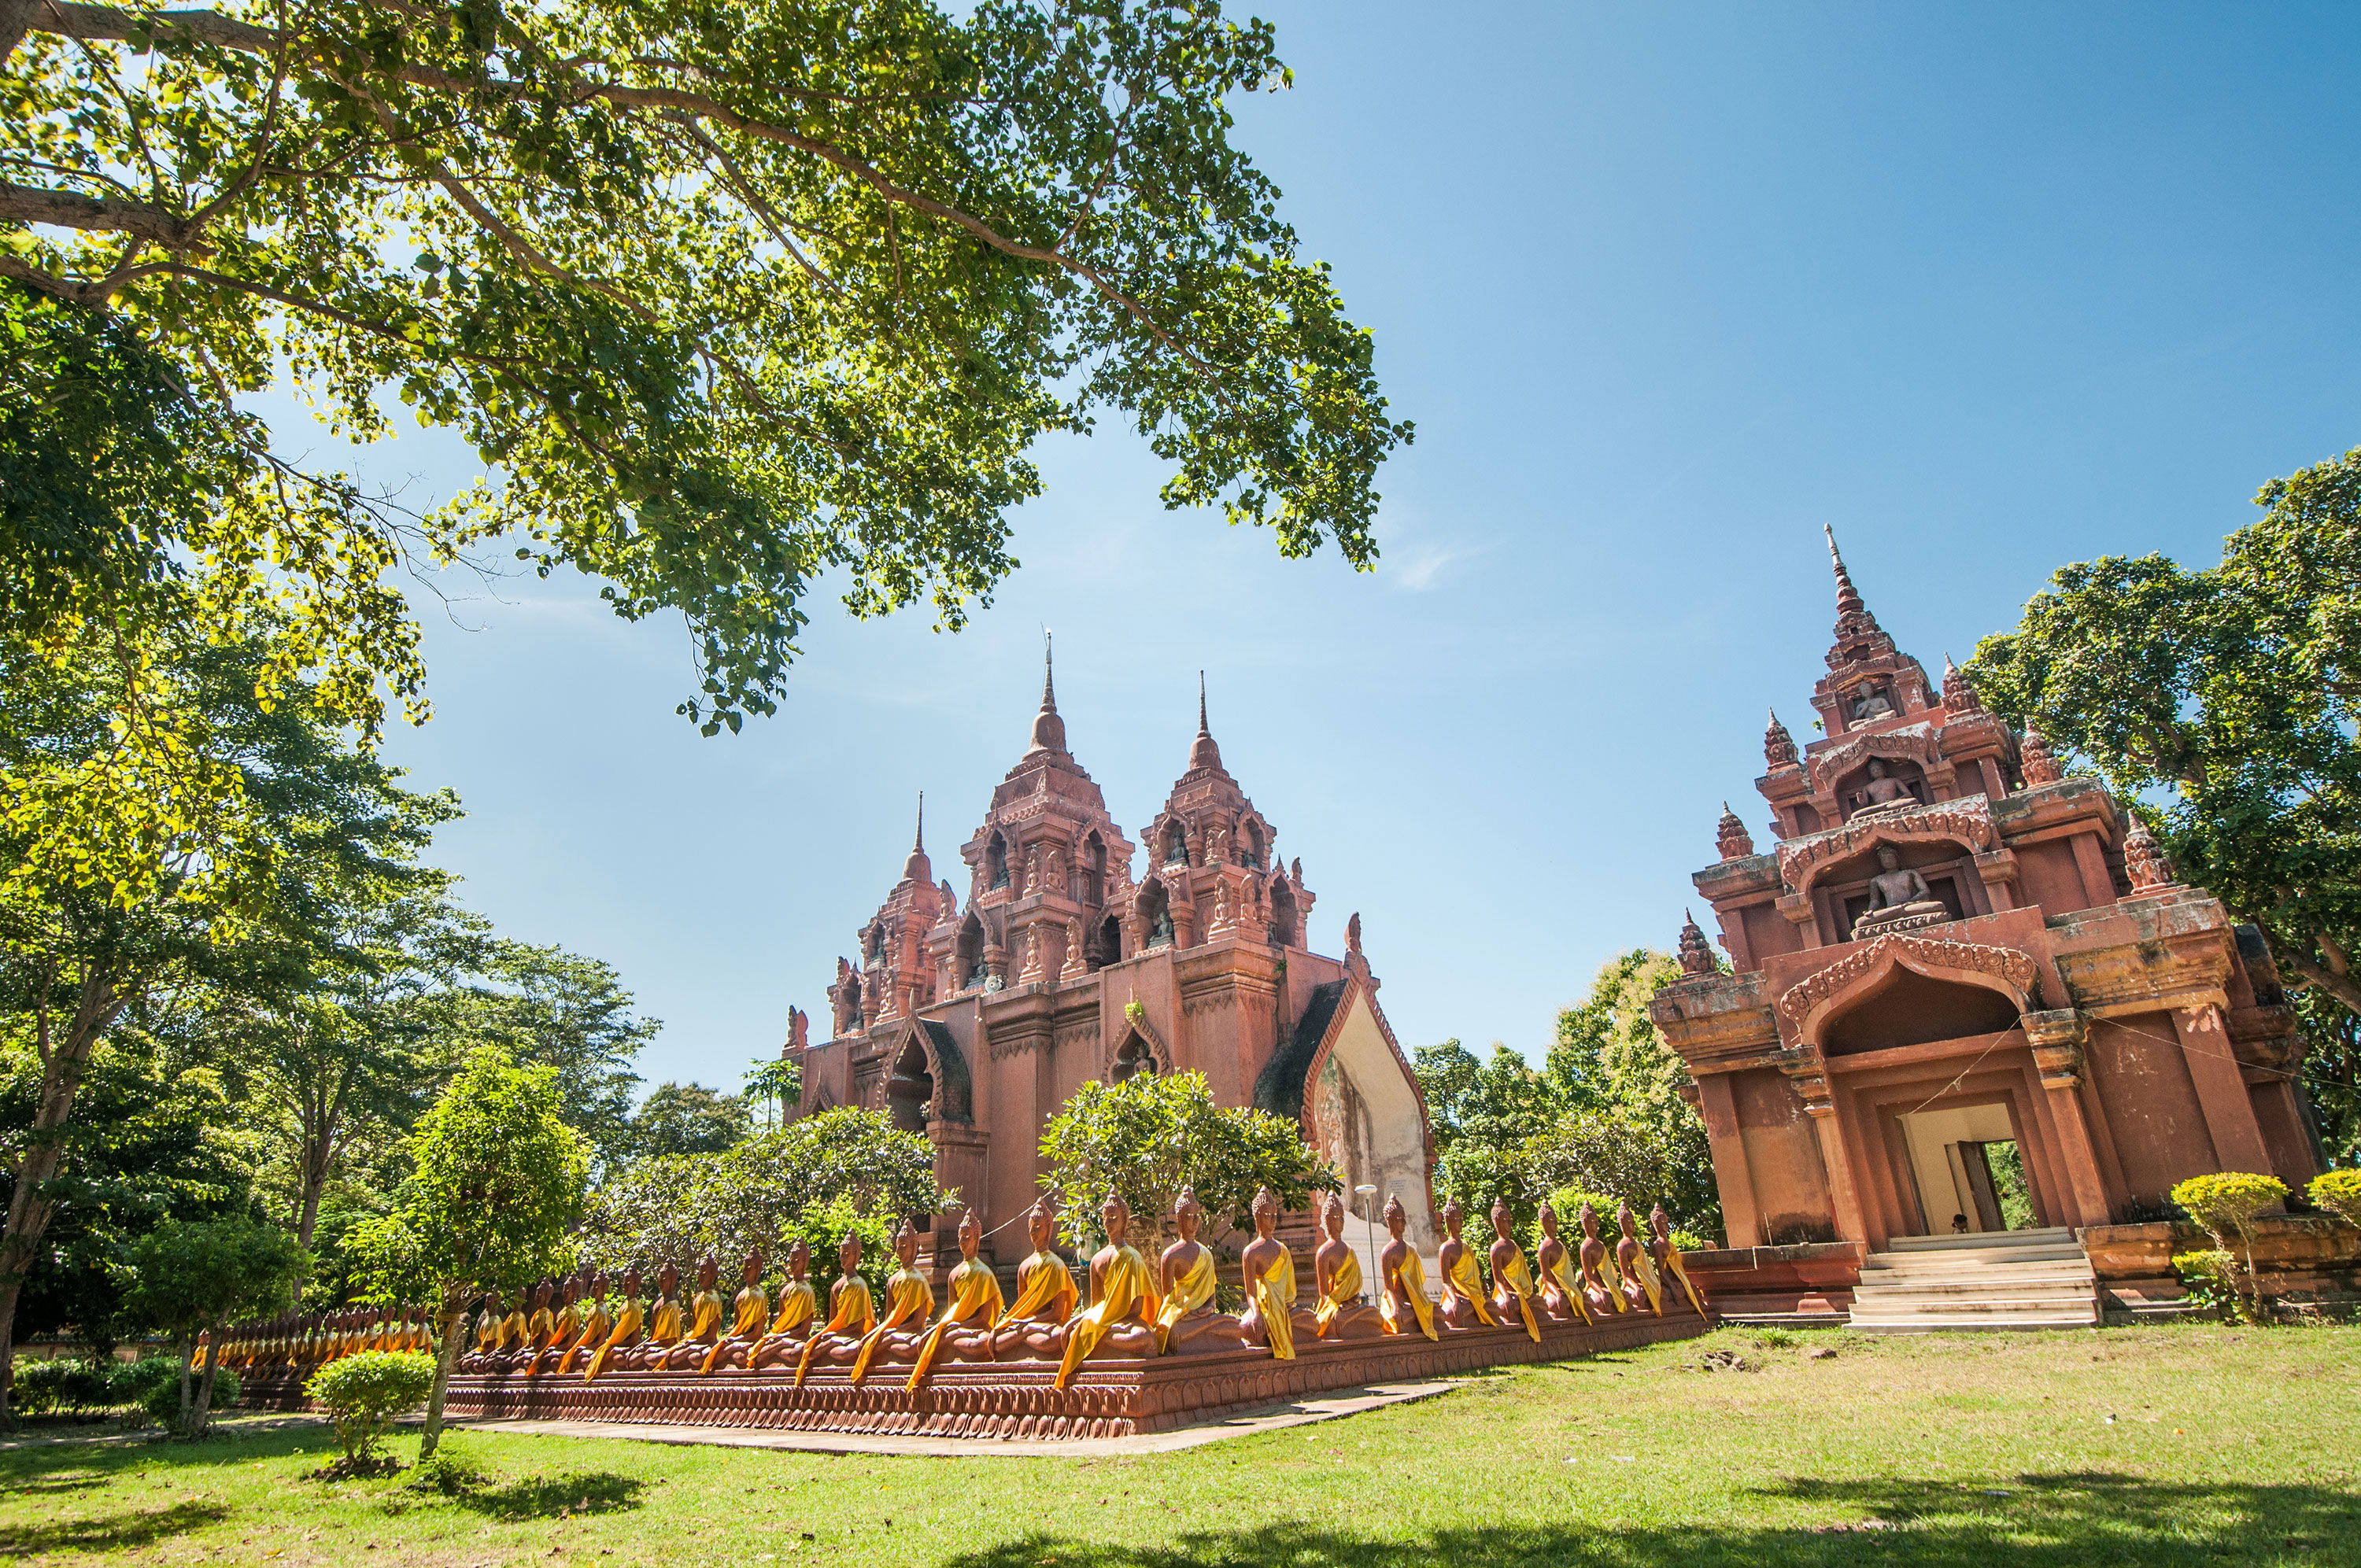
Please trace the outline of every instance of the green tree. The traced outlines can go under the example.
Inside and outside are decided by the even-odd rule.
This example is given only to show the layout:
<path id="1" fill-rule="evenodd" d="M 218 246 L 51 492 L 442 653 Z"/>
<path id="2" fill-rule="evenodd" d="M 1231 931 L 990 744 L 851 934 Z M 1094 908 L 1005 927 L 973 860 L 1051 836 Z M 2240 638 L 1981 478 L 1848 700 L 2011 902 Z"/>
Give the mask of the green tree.
<path id="1" fill-rule="evenodd" d="M 448 1378 L 457 1357 L 460 1324 L 472 1298 L 488 1289 L 517 1290 L 538 1277 L 566 1272 L 574 1259 L 572 1233 L 582 1212 L 588 1166 L 585 1142 L 561 1119 L 554 1069 L 519 1066 L 499 1049 L 475 1049 L 439 1100 L 421 1118 L 408 1146 L 413 1167 L 390 1213 L 358 1226 L 352 1245 L 364 1261 L 373 1300 L 389 1307 L 424 1303 L 434 1316 L 439 1350 L 421 1454 L 430 1456 L 439 1442 Z"/>
<path id="2" fill-rule="evenodd" d="M 795 1239 L 804 1239 L 824 1259 L 847 1229 L 861 1228 L 870 1243 L 882 1243 L 898 1219 L 938 1213 L 947 1201 L 935 1179 L 933 1148 L 924 1135 L 901 1131 L 880 1113 L 843 1106 L 797 1120 L 714 1154 L 661 1156 L 631 1163 L 603 1176 L 589 1199 L 582 1242 L 588 1260 L 614 1273 L 635 1264 L 650 1271 L 669 1261 L 687 1271 L 708 1251 L 730 1263 L 753 1251 L 777 1260 Z"/>
<path id="3" fill-rule="evenodd" d="M 1268 26 L 1192 7 L 1102 0 L 994 1 L 950 14 L 920 0 L 660 0 L 494 8 L 330 0 L 159 9 L 0 2 L 0 278 L 135 329 L 180 387 L 216 403 L 291 375 L 350 436 L 383 435 L 388 387 L 428 422 L 459 429 L 496 477 L 423 521 L 423 548 L 445 558 L 514 530 L 534 568 L 594 573 L 619 615 L 685 617 L 704 675 L 682 707 L 708 731 L 772 707 L 818 581 L 832 575 L 857 615 L 927 600 L 951 628 L 1011 569 L 1006 513 L 1039 488 L 1027 449 L 1043 431 L 1089 429 L 1102 409 L 1134 425 L 1171 469 L 1162 499 L 1274 526 L 1283 554 L 1301 556 L 1332 537 L 1356 566 L 1372 562 L 1375 468 L 1410 430 L 1387 420 L 1367 334 L 1345 319 L 1324 265 L 1302 260 L 1273 187 L 1229 141 L 1229 98 L 1287 84 Z M 306 639 L 357 641 L 400 679 L 414 645 L 373 569 L 403 548 L 379 511 L 318 501 L 268 465 L 218 554 L 252 576 L 350 579 L 353 594 L 313 593 L 294 610 Z"/>
<path id="4" fill-rule="evenodd" d="M 745 1139 L 752 1128 L 745 1100 L 695 1083 L 666 1082 L 653 1090 L 631 1120 L 632 1145 L 642 1157 L 722 1153 Z"/>
<path id="5" fill-rule="evenodd" d="M 110 861 L 54 861 L 45 813 L 86 779 L 124 764 L 126 751 L 109 690 L 114 670 L 101 656 L 56 658 L 0 637 L 0 779 L 20 790 L 0 811 L 0 1005 L 40 1067 L 40 1088 L 33 1113 L 15 1146 L 6 1228 L 0 1235 L 0 1400 L 4 1400 L 16 1301 L 60 1195 L 54 1184 L 78 1091 L 96 1045 L 136 1004 L 174 990 L 250 991 L 318 956 L 330 910 L 355 886 L 398 886 L 418 875 L 413 857 L 451 804 L 401 789 L 395 773 L 357 748 L 305 683 L 288 683 L 267 704 L 256 696 L 272 651 L 266 641 L 178 644 L 152 672 L 177 723 L 200 735 L 197 794 L 213 804 L 171 833 L 154 833 L 152 821 L 129 822 L 145 872 L 118 879 Z M 215 807 L 238 818 L 225 829 Z"/>
<path id="6" fill-rule="evenodd" d="M 766 1126 L 774 1127 L 784 1123 L 801 1101 L 801 1061 L 784 1053 L 777 1058 L 759 1057 L 752 1060 L 742 1080 L 746 1098 L 765 1105 Z"/>
<path id="7" fill-rule="evenodd" d="M 2361 1013 L 2361 980 L 2353 957 L 2361 935 L 2361 448 L 2265 486 L 2256 499 L 2264 515 L 2228 536 L 2220 565 L 2192 571 L 2164 556 L 2111 557 L 2065 566 L 2026 605 L 2018 627 L 1982 641 L 1968 672 L 1987 704 L 2015 723 L 2035 726 L 2084 763 L 2147 819 L 2183 878 L 2214 892 L 2238 917 L 2262 929 L 2283 972 L 2349 1011 Z M 2324 1119 L 2342 1124 L 2356 1113 L 2352 1104 L 2323 1103 Z M 2333 1076 L 2319 1086 L 2329 1101 L 2341 1091 Z"/>
<path id="8" fill-rule="evenodd" d="M 307 1264 L 307 1255 L 284 1230 L 240 1215 L 204 1222 L 167 1221 L 128 1248 L 120 1267 L 126 1277 L 125 1306 L 130 1313 L 171 1337 L 180 1359 L 180 1431 L 186 1437 L 201 1436 L 207 1422 L 220 1365 L 209 1355 L 204 1379 L 192 1392 L 190 1365 L 196 1337 L 204 1332 L 218 1345 L 226 1324 L 279 1311 Z"/>
<path id="9" fill-rule="evenodd" d="M 1602 965 L 1584 1003 L 1562 1011 L 1543 1073 L 1576 1113 L 1553 1127 L 1547 1146 L 1532 1149 L 1538 1182 L 1544 1191 L 1568 1184 L 1625 1199 L 1642 1210 L 1659 1201 L 1684 1226 L 1699 1234 L 1716 1234 L 1723 1225 L 1702 1116 L 1681 1095 L 1690 1080 L 1686 1066 L 1657 1032 L 1648 1007 L 1657 992 L 1681 976 L 1677 959 L 1662 951 L 1635 948 Z"/>
<path id="10" fill-rule="evenodd" d="M 1202 1073 L 1142 1073 L 1115 1084 L 1085 1083 L 1044 1125 L 1039 1152 L 1050 1168 L 1040 1180 L 1059 1200 L 1062 1232 L 1078 1247 L 1097 1230 L 1099 1209 L 1110 1192 L 1121 1194 L 1138 1223 L 1150 1230 L 1168 1225 L 1180 1188 L 1191 1185 L 1209 1220 L 1242 1228 L 1257 1190 L 1268 1185 L 1285 1209 L 1303 1209 L 1314 1191 L 1332 1190 L 1339 1185 L 1334 1172 L 1302 1139 L 1296 1124 L 1259 1109 L 1218 1107 Z"/>

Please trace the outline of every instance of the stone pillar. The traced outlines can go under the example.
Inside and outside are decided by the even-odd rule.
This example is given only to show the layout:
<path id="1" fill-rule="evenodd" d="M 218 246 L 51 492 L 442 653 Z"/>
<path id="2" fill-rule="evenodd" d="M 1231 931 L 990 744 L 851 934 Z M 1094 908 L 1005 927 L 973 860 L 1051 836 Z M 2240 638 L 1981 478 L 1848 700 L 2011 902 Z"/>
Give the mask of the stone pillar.
<path id="1" fill-rule="evenodd" d="M 1747 1159 L 1730 1074 L 1709 1073 L 1697 1079 L 1697 1107 L 1707 1129 L 1729 1245 L 1735 1248 L 1761 1246 L 1761 1216 Z"/>
<path id="2" fill-rule="evenodd" d="M 2014 851 L 2003 849 L 1976 854 L 1975 863 L 1991 907 L 1995 913 L 2015 907 L 2014 885 L 2018 878 L 2018 862 Z"/>
<path id="3" fill-rule="evenodd" d="M 1839 1239 L 1862 1244 L 1872 1242 L 1861 1207 L 1847 1140 L 1826 1079 L 1823 1064 L 1815 1050 L 1799 1062 L 1784 1069 L 1811 1117 L 1822 1156 Z"/>
<path id="4" fill-rule="evenodd" d="M 2058 1133 L 2059 1162 L 2066 1175 L 2078 1226 L 2107 1224 L 2112 1216 L 2089 1125 L 2080 1096 L 2086 1022 L 2076 1009 L 2026 1014 L 2022 1019 Z"/>
<path id="5" fill-rule="evenodd" d="M 2196 1006 L 2173 1008 L 2171 1017 L 2220 1166 L 2224 1170 L 2270 1174 L 2273 1167 L 2219 1005 L 2210 1001 Z"/>
<path id="6" fill-rule="evenodd" d="M 985 1190 L 987 1134 L 972 1124 L 930 1120 L 926 1132 L 935 1149 L 935 1174 L 938 1184 L 971 1206 L 981 1206 L 988 1201 Z M 987 1229 L 996 1221 L 987 1215 Z"/>

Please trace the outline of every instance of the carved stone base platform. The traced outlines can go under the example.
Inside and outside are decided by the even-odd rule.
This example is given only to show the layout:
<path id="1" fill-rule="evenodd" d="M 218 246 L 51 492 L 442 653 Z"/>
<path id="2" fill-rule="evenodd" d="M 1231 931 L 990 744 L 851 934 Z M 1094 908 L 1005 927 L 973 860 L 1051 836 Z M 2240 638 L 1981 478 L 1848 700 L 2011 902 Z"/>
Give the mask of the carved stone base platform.
<path id="1" fill-rule="evenodd" d="M 1690 1312 L 1674 1316 L 1627 1315 L 1596 1327 L 1545 1325 L 1539 1343 L 1520 1331 L 1483 1330 L 1444 1334 L 1439 1343 L 1403 1338 L 1300 1345 L 1297 1358 L 1280 1362 L 1260 1349 L 1145 1360 L 1093 1360 L 1063 1391 L 1052 1387 L 1056 1365 L 1042 1362 L 939 1365 L 917 1393 L 904 1390 L 908 1368 L 876 1367 L 858 1388 L 842 1367 L 816 1368 L 799 1390 L 787 1374 L 611 1375 L 590 1384 L 574 1376 L 454 1376 L 447 1394 L 447 1413 L 470 1419 L 593 1420 L 1030 1441 L 1117 1437 L 1163 1431 L 1334 1389 L 1421 1380 L 1507 1364 L 1549 1361 L 1700 1334 L 1712 1325 Z M 299 1382 L 258 1374 L 241 1387 L 241 1404 L 267 1408 L 302 1408 Z"/>

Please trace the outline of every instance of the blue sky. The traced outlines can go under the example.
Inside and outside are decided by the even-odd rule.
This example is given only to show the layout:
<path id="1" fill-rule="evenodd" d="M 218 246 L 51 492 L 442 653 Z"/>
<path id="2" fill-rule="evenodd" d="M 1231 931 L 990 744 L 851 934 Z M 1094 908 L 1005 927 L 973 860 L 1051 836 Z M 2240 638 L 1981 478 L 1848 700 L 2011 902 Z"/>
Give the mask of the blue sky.
<path id="1" fill-rule="evenodd" d="M 424 608 L 437 718 L 389 742 L 420 784 L 456 787 L 470 809 L 435 850 L 503 930 L 608 959 L 664 1026 L 642 1070 L 732 1085 L 748 1058 L 775 1051 L 791 1002 L 821 1016 L 835 959 L 896 876 L 921 788 L 940 870 L 1024 744 L 1048 624 L 1072 747 L 1135 834 L 1184 767 L 1201 667 L 1225 757 L 1317 894 L 1312 945 L 1334 953 L 1355 910 L 1405 1047 L 1455 1036 L 1540 1053 L 1555 1015 L 1618 949 L 1672 942 L 1725 796 L 1766 837 L 1754 779 L 1766 705 L 1804 734 L 1834 610 L 1819 528 L 1833 524 L 1872 609 L 1931 668 L 2002 626 L 2061 563 L 2151 549 L 2209 564 L 2263 480 L 2361 444 L 2360 7 L 2340 5 L 1353 5 L 1268 4 L 1296 88 L 1240 105 L 1237 137 L 1279 181 L 1311 254 L 1329 259 L 1417 443 L 1388 467 L 1379 570 L 1279 559 L 1268 537 L 1158 507 L 1155 460 L 1122 434 L 1044 444 L 1048 495 L 1017 518 L 1018 572 L 965 634 L 820 614 L 778 718 L 708 740 L 671 713 L 694 683 L 678 626 L 615 621 L 579 577 Z M 360 471 L 438 499 L 472 472 L 450 440 L 412 434 L 359 455 Z M 291 448 L 333 444 L 274 403 Z"/>

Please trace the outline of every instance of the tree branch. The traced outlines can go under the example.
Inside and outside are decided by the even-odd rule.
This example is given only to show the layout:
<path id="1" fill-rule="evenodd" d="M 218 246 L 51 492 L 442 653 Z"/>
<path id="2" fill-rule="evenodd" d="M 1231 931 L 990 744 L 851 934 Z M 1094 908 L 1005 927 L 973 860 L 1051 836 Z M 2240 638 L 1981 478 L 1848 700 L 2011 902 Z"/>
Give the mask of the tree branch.
<path id="1" fill-rule="evenodd" d="M 195 234 L 186 219 L 147 203 L 114 197 L 93 197 L 75 192 L 0 183 L 0 222 L 26 225 L 39 224 L 92 231 L 127 234 L 176 251 L 191 248 Z"/>

